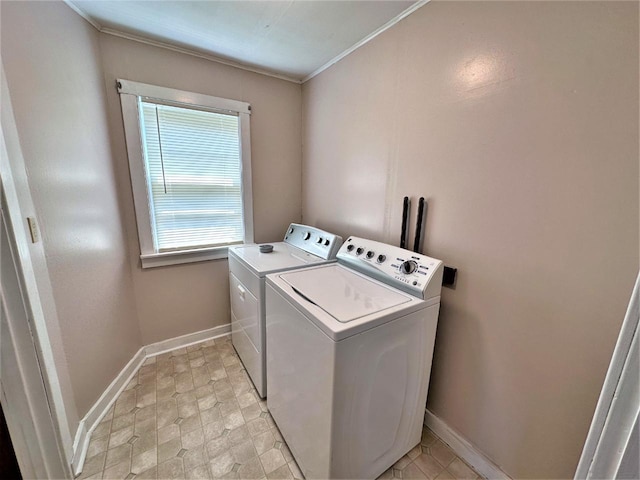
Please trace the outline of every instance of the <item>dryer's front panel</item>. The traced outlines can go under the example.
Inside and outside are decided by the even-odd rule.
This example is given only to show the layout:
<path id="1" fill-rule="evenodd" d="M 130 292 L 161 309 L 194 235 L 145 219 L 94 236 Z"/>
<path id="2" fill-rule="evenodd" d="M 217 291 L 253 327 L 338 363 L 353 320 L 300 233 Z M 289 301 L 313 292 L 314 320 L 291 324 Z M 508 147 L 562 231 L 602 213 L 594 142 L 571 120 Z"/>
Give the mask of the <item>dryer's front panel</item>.
<path id="1" fill-rule="evenodd" d="M 231 328 L 233 344 L 260 396 L 264 397 L 266 393 L 263 359 L 263 327 L 260 317 L 260 300 L 230 271 Z"/>

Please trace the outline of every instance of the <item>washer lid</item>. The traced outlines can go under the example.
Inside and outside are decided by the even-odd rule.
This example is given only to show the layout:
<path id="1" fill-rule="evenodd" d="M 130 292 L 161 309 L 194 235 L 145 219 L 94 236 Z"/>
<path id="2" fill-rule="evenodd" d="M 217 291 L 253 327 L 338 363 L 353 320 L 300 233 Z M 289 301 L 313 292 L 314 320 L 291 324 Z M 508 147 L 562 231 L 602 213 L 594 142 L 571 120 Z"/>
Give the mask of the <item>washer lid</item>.
<path id="1" fill-rule="evenodd" d="M 254 244 L 229 247 L 229 252 L 233 254 L 253 269 L 258 275 L 262 276 L 268 273 L 316 264 L 326 262 L 326 260 L 306 252 L 285 242 L 272 243 L 273 251 L 266 253 L 260 253 L 260 245 Z"/>
<path id="2" fill-rule="evenodd" d="M 309 269 L 283 274 L 279 276 L 296 291 L 308 300 L 342 323 L 347 323 L 371 314 L 377 313 L 411 301 L 411 297 L 352 271 L 336 265 L 331 265 L 325 268 Z"/>

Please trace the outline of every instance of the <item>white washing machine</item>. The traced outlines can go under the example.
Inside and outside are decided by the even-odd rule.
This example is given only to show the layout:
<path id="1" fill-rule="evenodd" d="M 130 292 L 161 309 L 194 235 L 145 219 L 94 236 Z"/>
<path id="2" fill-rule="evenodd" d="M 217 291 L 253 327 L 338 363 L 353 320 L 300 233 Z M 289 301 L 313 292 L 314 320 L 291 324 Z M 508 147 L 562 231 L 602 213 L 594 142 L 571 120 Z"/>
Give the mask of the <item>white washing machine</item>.
<path id="1" fill-rule="evenodd" d="M 306 478 L 376 478 L 419 443 L 423 424 L 439 308 L 443 269 L 442 261 L 396 247 L 351 236 L 337 254 L 338 263 L 267 275 L 266 299 L 268 408 Z"/>
<path id="2" fill-rule="evenodd" d="M 265 398 L 267 390 L 265 354 L 265 274 L 284 271 L 307 266 L 335 262 L 335 256 L 342 243 L 341 237 L 310 226 L 295 224 L 291 224 L 287 230 L 283 242 L 272 243 L 273 250 L 267 253 L 261 251 L 261 245 L 240 245 L 229 248 L 229 264 L 232 342 L 260 396 Z"/>

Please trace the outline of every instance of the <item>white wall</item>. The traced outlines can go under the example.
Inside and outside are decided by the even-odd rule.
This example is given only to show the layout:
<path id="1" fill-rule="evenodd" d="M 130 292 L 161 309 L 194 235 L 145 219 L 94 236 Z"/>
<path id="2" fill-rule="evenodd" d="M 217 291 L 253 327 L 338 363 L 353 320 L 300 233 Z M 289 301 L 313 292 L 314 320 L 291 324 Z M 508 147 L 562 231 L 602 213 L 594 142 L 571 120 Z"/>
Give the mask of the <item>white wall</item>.
<path id="1" fill-rule="evenodd" d="M 638 3 L 619 2 L 440 2 L 431 2 L 303 86 L 303 220 L 343 235 L 353 234 L 398 244 L 403 196 L 426 197 L 429 203 L 424 252 L 459 268 L 456 290 L 444 289 L 428 408 L 483 451 L 514 478 L 572 478 L 584 442 L 638 268 L 639 193 L 638 136 Z"/>

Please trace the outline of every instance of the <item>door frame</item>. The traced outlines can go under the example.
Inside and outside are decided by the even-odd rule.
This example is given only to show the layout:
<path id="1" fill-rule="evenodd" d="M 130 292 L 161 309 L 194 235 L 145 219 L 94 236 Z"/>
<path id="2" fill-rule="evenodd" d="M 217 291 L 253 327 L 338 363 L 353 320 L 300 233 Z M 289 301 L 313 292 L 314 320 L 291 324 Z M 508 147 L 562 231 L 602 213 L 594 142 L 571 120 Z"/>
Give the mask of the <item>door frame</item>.
<path id="1" fill-rule="evenodd" d="M 71 467 L 73 452 L 73 438 L 70 427 L 78 423 L 77 411 L 70 386 L 69 374 L 64 355 L 52 288 L 42 242 L 32 243 L 26 221 L 27 217 L 36 217 L 36 212 L 28 185 L 28 178 L 12 108 L 9 90 L 3 65 L 0 65 L 0 95 L 1 103 L 0 140 L 0 192 L 6 201 L 2 214 L 8 233 L 11 252 L 2 252 L 4 261 L 10 261 L 12 255 L 25 307 L 38 368 L 21 369 L 22 376 L 27 375 L 30 382 L 42 382 L 48 406 L 48 419 L 42 420 L 42 415 L 26 418 L 23 412 L 13 411 L 7 402 L 5 414 L 12 439 L 21 434 L 18 428 L 21 424 L 34 426 L 37 432 L 45 432 L 52 428 L 52 435 L 39 436 L 36 442 L 28 443 L 29 450 L 37 449 L 48 472 L 63 472 L 66 478 L 73 478 Z M 41 443 L 43 438 L 56 442 L 56 448 Z M 22 389 L 27 392 L 27 383 L 23 380 Z M 25 452 L 15 452 L 19 460 Z M 18 364 L 24 363 L 17 357 Z"/>
<path id="2" fill-rule="evenodd" d="M 625 477 L 624 470 L 631 460 L 637 463 L 638 456 L 637 447 L 638 419 L 640 411 L 640 338 L 639 326 L 640 320 L 640 273 L 637 278 L 606 376 L 586 441 L 574 478 L 576 480 Z"/>
<path id="3" fill-rule="evenodd" d="M 30 320 L 31 315 L 27 300 L 24 294 L 24 284 L 16 253 L 17 247 L 11 227 L 6 218 L 6 197 L 0 189 L 1 204 L 0 213 L 0 265 L 1 269 L 0 284 L 0 402 L 6 415 L 7 426 L 15 454 L 23 478 L 60 478 L 67 477 L 69 473 L 50 409 L 49 397 L 44 385 L 40 359 L 37 352 Z"/>

